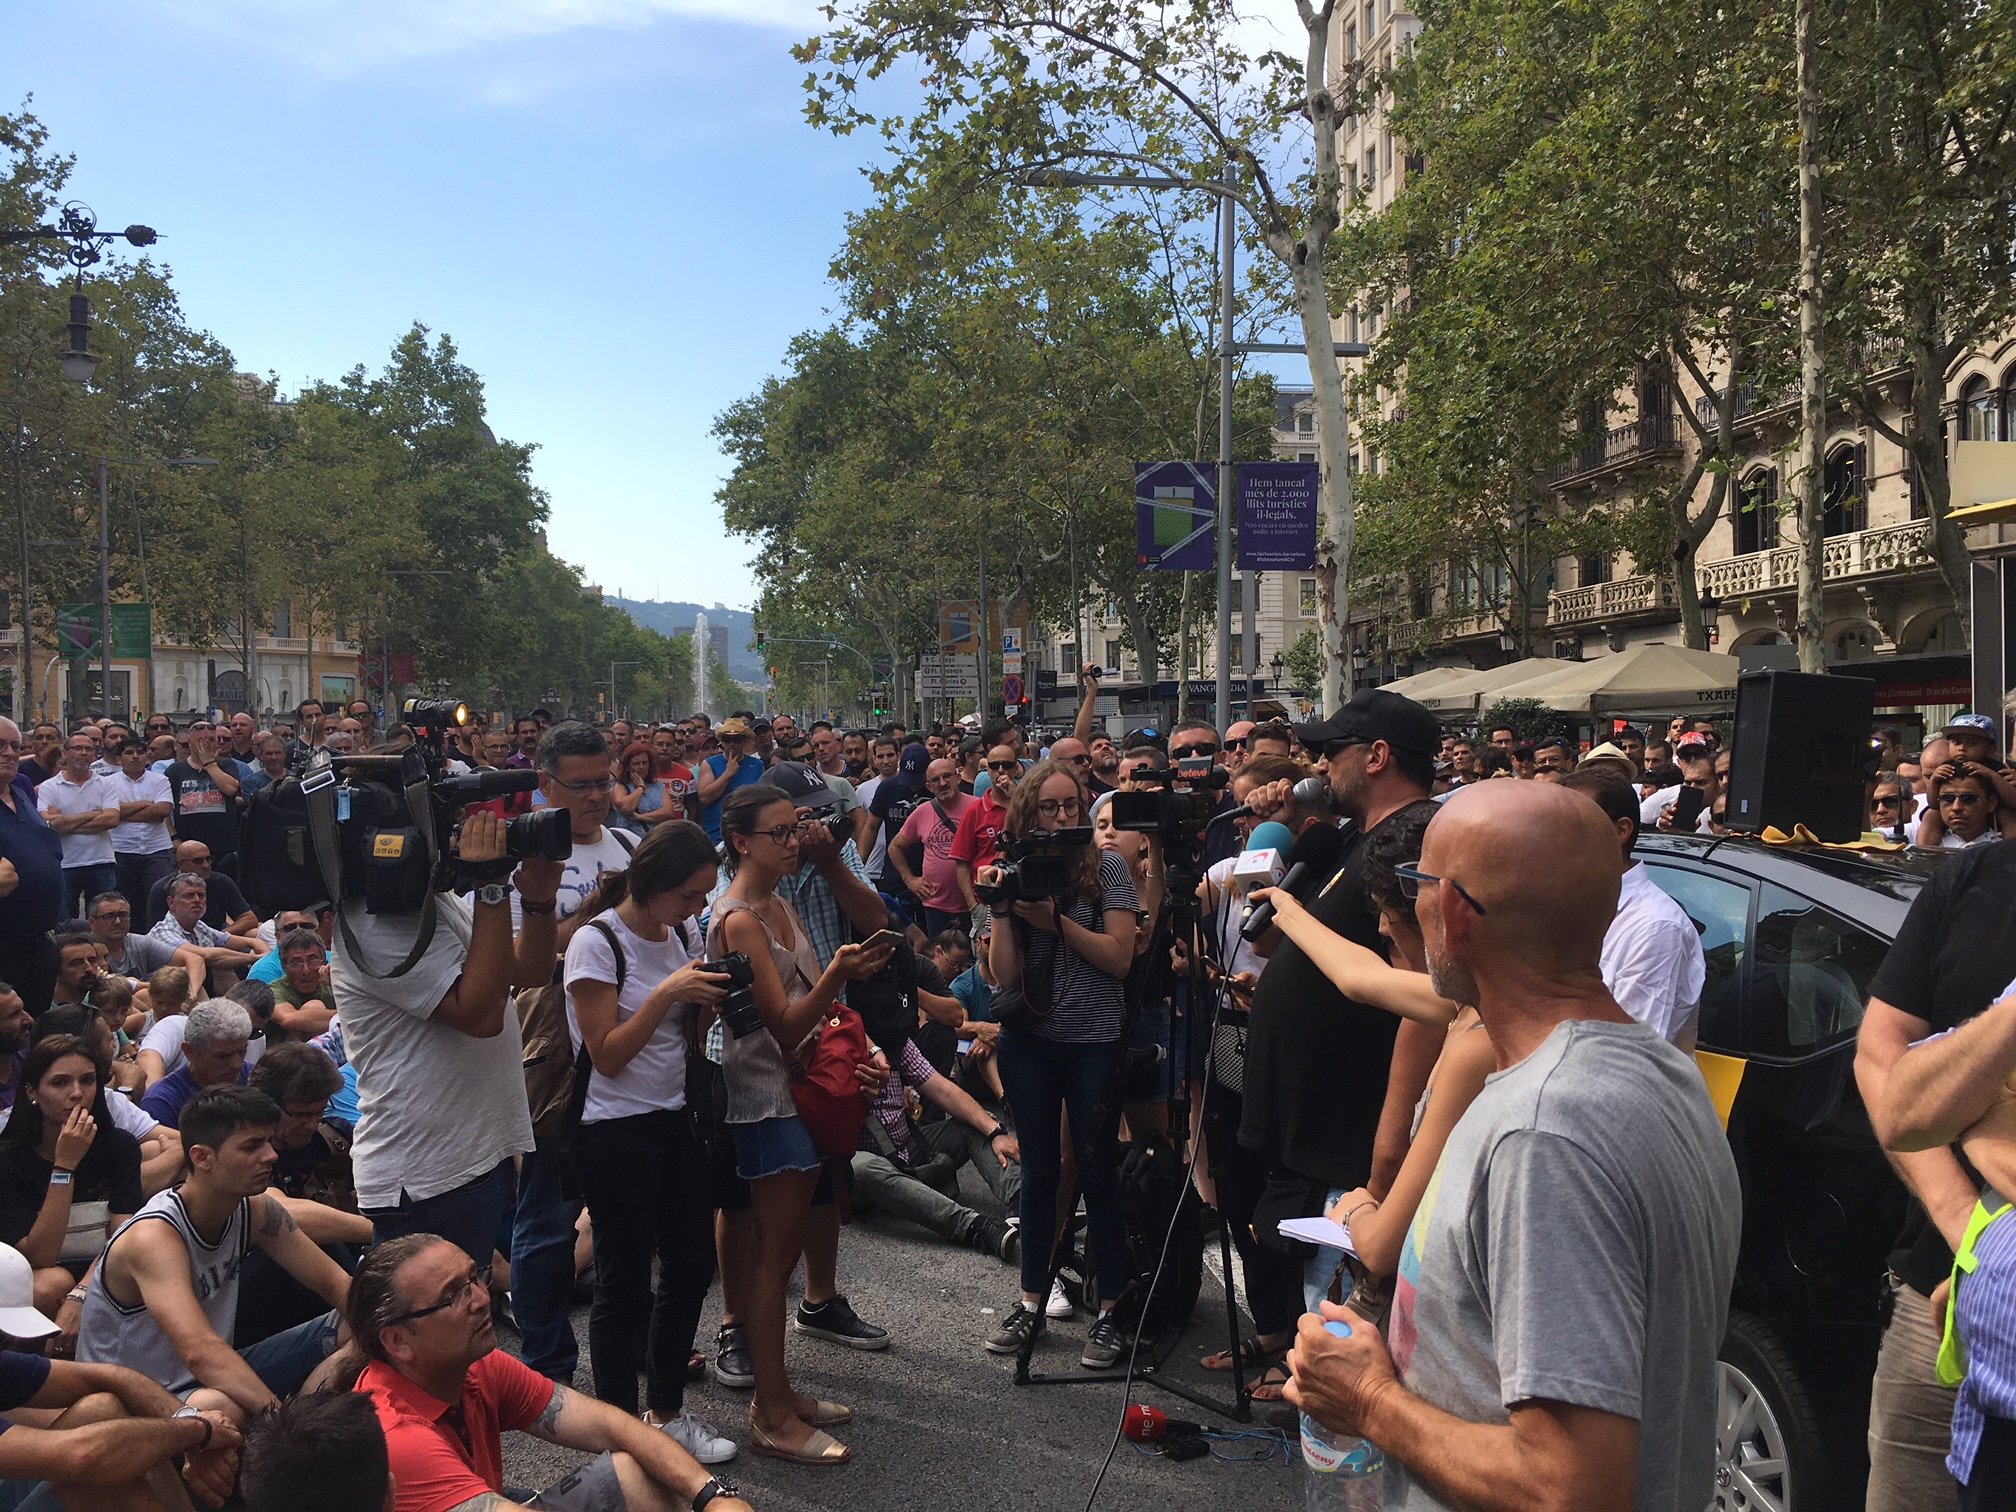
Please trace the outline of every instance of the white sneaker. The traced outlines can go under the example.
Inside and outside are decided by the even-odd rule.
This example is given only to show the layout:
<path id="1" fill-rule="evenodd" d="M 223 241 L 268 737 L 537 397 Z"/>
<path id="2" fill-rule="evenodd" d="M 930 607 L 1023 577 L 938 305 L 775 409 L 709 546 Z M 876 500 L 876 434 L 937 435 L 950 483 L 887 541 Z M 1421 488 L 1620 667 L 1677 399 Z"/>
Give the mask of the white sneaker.
<path id="1" fill-rule="evenodd" d="M 1068 1320 L 1074 1316 L 1074 1306 L 1065 1291 L 1061 1279 L 1054 1281 L 1045 1309 L 1046 1317 L 1057 1320 Z"/>
<path id="2" fill-rule="evenodd" d="M 650 1414 L 645 1414 L 645 1421 L 671 1436 L 702 1465 L 718 1465 L 733 1459 L 738 1452 L 738 1446 L 731 1440 L 719 1434 L 714 1427 L 687 1408 L 676 1417 L 662 1423 L 654 1422 Z"/>

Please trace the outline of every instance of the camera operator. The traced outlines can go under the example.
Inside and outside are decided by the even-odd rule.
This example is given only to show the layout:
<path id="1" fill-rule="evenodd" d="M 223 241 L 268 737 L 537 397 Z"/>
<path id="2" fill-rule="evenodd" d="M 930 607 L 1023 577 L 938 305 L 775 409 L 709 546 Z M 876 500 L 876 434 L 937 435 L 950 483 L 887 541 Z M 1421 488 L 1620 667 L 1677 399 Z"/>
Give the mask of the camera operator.
<path id="1" fill-rule="evenodd" d="M 555 961 L 556 905 L 562 863 L 525 861 L 514 876 L 526 922 L 515 947 L 511 929 L 511 887 L 488 881 L 468 897 L 437 892 L 431 940 L 416 965 L 400 976 L 380 977 L 370 972 L 402 958 L 418 939 L 425 914 L 369 914 L 361 899 L 345 899 L 331 979 L 340 1000 L 348 1057 L 356 1064 L 362 1102 L 352 1160 L 361 1213 L 372 1220 L 378 1242 L 409 1233 L 436 1232 L 454 1241 L 486 1270 L 512 1193 L 512 1158 L 534 1148 L 523 1080 L 521 1039 L 511 1008 L 511 988 L 548 981 Z M 478 810 L 463 820 L 458 865 L 487 876 L 506 858 L 505 820 Z M 352 936 L 368 961 L 354 958 Z"/>
<path id="2" fill-rule="evenodd" d="M 1086 1368 L 1108 1368 L 1119 1362 L 1125 1346 L 1113 1309 L 1131 1273 L 1109 1109 L 1122 1047 L 1125 978 L 1134 961 L 1139 904 L 1131 868 L 1119 853 L 1088 847 L 1077 857 L 1069 901 L 1049 898 L 988 904 L 995 919 L 990 964 L 999 983 L 994 1013 L 1004 1024 L 997 1061 L 1022 1148 L 1024 1180 L 1019 1205 L 1023 1235 L 1020 1302 L 986 1346 L 992 1353 L 1016 1353 L 1042 1327 L 1062 1159 L 1059 1116 L 1068 1109 L 1076 1163 L 1089 1220 L 1100 1309 L 1079 1360 Z M 1090 805 L 1083 780 L 1071 765 L 1045 762 L 1016 782 L 1001 832 L 1007 840 L 1083 826 Z M 1005 874 L 999 864 L 982 868 L 975 883 L 990 890 L 1001 887 Z"/>

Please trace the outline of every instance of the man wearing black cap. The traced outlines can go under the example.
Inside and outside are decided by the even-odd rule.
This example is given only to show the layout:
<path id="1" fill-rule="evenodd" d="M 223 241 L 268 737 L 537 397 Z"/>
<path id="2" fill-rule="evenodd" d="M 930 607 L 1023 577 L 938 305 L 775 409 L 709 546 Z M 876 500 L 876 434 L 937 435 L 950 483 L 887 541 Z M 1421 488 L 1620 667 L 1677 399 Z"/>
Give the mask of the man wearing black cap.
<path id="1" fill-rule="evenodd" d="M 1318 1214 L 1345 1191 L 1362 1184 L 1383 1196 L 1405 1152 L 1411 1115 L 1443 1039 L 1442 1033 L 1347 998 L 1297 945 L 1278 936 L 1255 990 L 1246 1048 L 1246 1092 L 1239 1142 L 1267 1160 L 1272 1175 L 1260 1207 L 1262 1240 L 1277 1243 L 1270 1231 L 1280 1218 Z M 1352 820 L 1334 874 L 1305 896 L 1305 907 L 1325 927 L 1384 956 L 1386 947 L 1362 877 L 1368 836 L 1393 817 L 1429 799 L 1440 728 L 1430 711 L 1400 695 L 1377 689 L 1361 691 L 1330 717 L 1297 729 L 1302 747 L 1319 756 L 1337 810 Z M 1248 795 L 1257 817 L 1265 818 L 1288 797 L 1281 782 Z M 1319 1250 L 1306 1278 L 1321 1294 L 1342 1255 Z"/>

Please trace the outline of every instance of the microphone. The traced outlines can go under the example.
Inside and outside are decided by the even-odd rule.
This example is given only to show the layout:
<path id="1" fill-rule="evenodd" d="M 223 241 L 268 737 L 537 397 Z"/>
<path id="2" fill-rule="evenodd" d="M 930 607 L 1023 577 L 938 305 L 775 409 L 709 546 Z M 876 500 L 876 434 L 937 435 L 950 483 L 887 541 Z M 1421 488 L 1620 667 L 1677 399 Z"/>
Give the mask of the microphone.
<path id="1" fill-rule="evenodd" d="M 1294 845 L 1290 868 L 1280 884 L 1282 890 L 1294 894 L 1309 881 L 1327 874 L 1334 869 L 1341 858 L 1344 843 L 1342 831 L 1332 825 L 1318 824 L 1303 832 Z M 1261 938 L 1273 924 L 1275 911 L 1271 900 L 1264 900 L 1249 908 L 1241 923 L 1240 938 L 1249 943 Z"/>
<path id="2" fill-rule="evenodd" d="M 1291 800 L 1299 809 L 1328 808 L 1329 790 L 1324 778 L 1316 775 L 1297 780 L 1291 791 Z M 1250 804 L 1242 804 L 1213 816 L 1209 823 L 1214 824 L 1251 815 L 1253 810 Z"/>
<path id="3" fill-rule="evenodd" d="M 1155 1407 L 1137 1403 L 1128 1405 L 1124 1414 L 1123 1430 L 1126 1436 L 1136 1442 L 1155 1442 L 1174 1435 L 1187 1434 L 1201 1434 L 1205 1431 L 1201 1423 L 1171 1418 Z"/>
<path id="4" fill-rule="evenodd" d="M 1286 859 L 1293 845 L 1293 835 L 1286 826 L 1273 820 L 1256 826 L 1249 836 L 1242 852 L 1235 857 L 1225 885 L 1234 896 L 1242 897 L 1257 889 L 1280 885 L 1286 866 Z"/>

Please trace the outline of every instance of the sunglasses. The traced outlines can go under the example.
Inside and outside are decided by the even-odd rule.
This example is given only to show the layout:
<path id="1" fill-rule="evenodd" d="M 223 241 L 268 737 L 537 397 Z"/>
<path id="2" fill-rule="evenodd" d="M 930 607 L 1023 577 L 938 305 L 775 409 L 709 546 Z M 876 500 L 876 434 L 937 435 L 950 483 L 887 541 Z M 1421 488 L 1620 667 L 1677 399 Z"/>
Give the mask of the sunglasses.
<path id="1" fill-rule="evenodd" d="M 1898 807 L 1902 799 L 1897 795 L 1884 796 L 1879 794 L 1872 799 L 1872 806 L 1891 808 Z"/>
<path id="2" fill-rule="evenodd" d="M 990 761 L 985 763 L 990 771 L 1016 771 L 1020 769 L 1020 761 L 1012 760 L 1005 761 Z"/>
<path id="3" fill-rule="evenodd" d="M 1400 864 L 1393 868 L 1402 896 L 1410 901 L 1418 899 L 1421 883 L 1438 883 L 1446 881 L 1477 915 L 1484 916 L 1486 911 L 1474 896 L 1453 879 L 1430 874 L 1411 864 Z"/>
<path id="4" fill-rule="evenodd" d="M 1249 742 L 1247 737 L 1236 737 L 1227 739 L 1224 744 L 1224 749 L 1230 751 L 1247 749 Z"/>
<path id="5" fill-rule="evenodd" d="M 1207 757 L 1217 754 L 1219 747 L 1213 742 L 1172 747 L 1171 754 L 1174 758 L 1196 757 Z"/>

